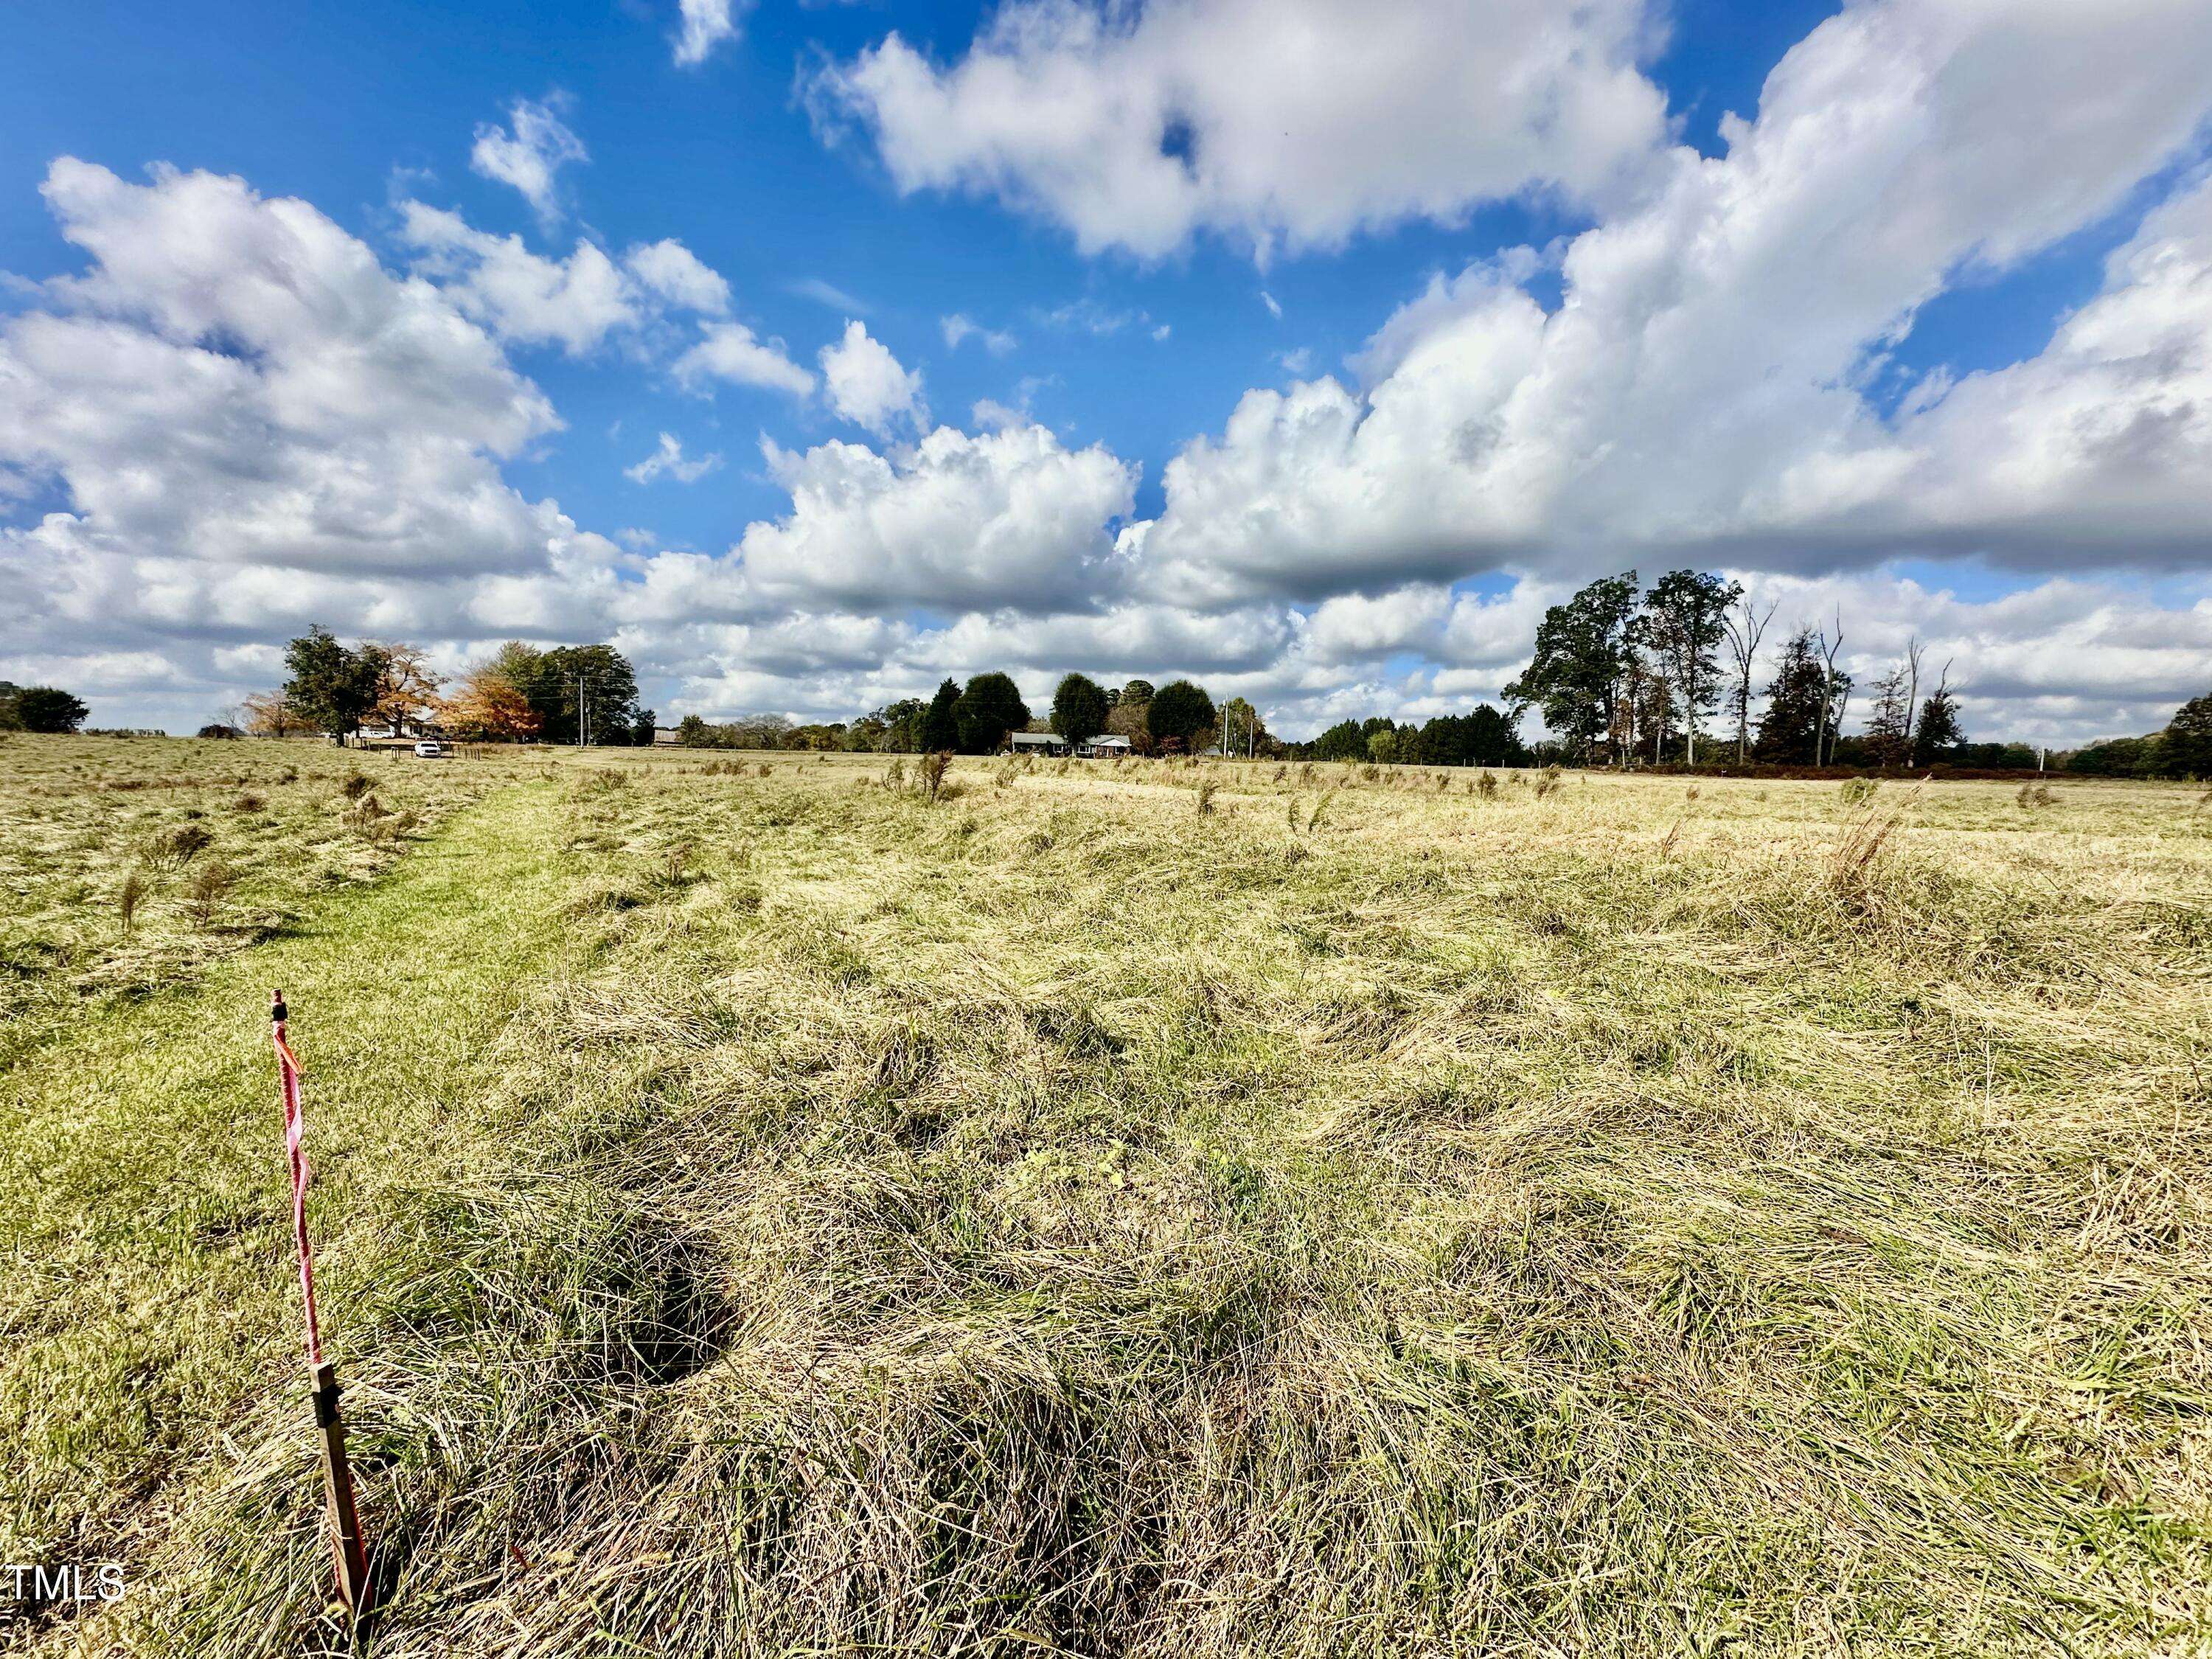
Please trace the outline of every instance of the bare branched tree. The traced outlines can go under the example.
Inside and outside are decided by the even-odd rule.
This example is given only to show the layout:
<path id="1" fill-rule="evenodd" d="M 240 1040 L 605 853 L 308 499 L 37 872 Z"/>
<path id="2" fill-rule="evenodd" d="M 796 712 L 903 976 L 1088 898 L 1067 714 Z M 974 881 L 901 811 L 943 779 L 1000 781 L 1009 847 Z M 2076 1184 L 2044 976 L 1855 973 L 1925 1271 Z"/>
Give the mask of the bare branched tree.
<path id="1" fill-rule="evenodd" d="M 1837 663 L 1844 640 L 1839 609 L 1835 616 L 1832 638 L 1827 630 L 1820 630 L 1816 636 L 1816 647 L 1823 664 L 1826 691 L 1820 731 L 1816 733 L 1815 764 L 1826 764 L 1832 759 L 1852 684 L 1849 675 L 1838 672 Z"/>
<path id="2" fill-rule="evenodd" d="M 1741 595 L 1723 621 L 1735 678 L 1728 699 L 1738 727 L 1739 763 L 1747 761 L 1749 750 L 1748 706 L 1752 699 L 1752 684 L 1762 637 L 1776 611 L 1778 602 L 1770 601 L 1762 612 L 1749 595 Z"/>

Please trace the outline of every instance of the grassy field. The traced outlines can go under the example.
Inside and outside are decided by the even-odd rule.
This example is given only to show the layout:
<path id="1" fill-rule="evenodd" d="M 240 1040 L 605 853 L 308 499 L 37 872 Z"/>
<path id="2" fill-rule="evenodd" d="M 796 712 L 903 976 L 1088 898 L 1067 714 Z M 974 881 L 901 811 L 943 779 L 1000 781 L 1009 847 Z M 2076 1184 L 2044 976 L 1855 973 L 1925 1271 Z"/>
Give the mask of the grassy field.
<path id="1" fill-rule="evenodd" d="M 319 1179 L 311 1207 L 386 1611 L 362 1645 L 374 1654 L 2197 1654 L 2212 1650 L 2212 806 L 2182 787 L 1756 781 L 1237 766 L 958 762 L 933 802 L 908 761 L 603 754 L 375 772 L 401 832 L 351 804 L 346 757 L 295 747 L 15 739 L 0 750 L 10 1029 L 0 1103 L 0 1561 L 123 1561 L 131 1589 L 113 1605 L 27 1608 L 0 1636 L 36 1653 L 265 1655 L 349 1650 L 330 1620 L 264 1012 L 271 983 L 292 995 Z M 213 824 L 216 844 L 161 867 L 127 935 L 118 884 L 183 823 Z M 211 912 L 186 884 L 210 855 L 241 872 Z"/>

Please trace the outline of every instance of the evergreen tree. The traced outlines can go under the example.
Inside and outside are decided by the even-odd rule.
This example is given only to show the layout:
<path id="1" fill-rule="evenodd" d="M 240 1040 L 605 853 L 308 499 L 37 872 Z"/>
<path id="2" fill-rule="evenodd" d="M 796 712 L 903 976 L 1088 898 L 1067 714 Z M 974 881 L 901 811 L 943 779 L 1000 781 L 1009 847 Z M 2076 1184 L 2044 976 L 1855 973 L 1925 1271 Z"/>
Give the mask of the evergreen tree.
<path id="1" fill-rule="evenodd" d="M 1940 758 L 1965 742 L 1957 700 L 1946 688 L 1941 686 L 1923 702 L 1912 748 L 1917 759 L 1923 762 Z"/>
<path id="2" fill-rule="evenodd" d="M 1784 643 L 1774 678 L 1766 690 L 1767 705 L 1759 721 L 1754 753 L 1760 761 L 1789 764 L 1815 763 L 1828 708 L 1828 679 L 1810 630 L 1801 629 Z"/>
<path id="3" fill-rule="evenodd" d="M 1003 672 L 991 672 L 971 678 L 955 707 L 961 751 L 975 756 L 996 752 L 1005 743 L 1009 733 L 1027 728 L 1031 714 L 1012 679 Z"/>
<path id="4" fill-rule="evenodd" d="M 1316 761 L 1340 762 L 1365 757 L 1366 735 L 1358 721 L 1346 720 L 1324 730 L 1315 740 L 1312 752 Z"/>
<path id="5" fill-rule="evenodd" d="M 313 625 L 307 634 L 289 641 L 284 653 L 289 675 L 283 694 L 287 705 L 318 730 L 336 737 L 347 737 L 357 731 L 376 697 L 382 678 L 382 665 L 373 647 L 346 648 L 325 629 Z"/>
<path id="6" fill-rule="evenodd" d="M 1085 744 L 1104 730 L 1109 710 L 1105 693 L 1094 681 L 1079 673 L 1070 673 L 1062 679 L 1055 691 L 1050 720 L 1053 731 L 1071 746 Z"/>
<path id="7" fill-rule="evenodd" d="M 1162 687 L 1150 701 L 1147 712 L 1148 730 L 1152 738 L 1163 746 L 1176 743 L 1187 753 L 1203 746 L 1205 736 L 1212 730 L 1216 719 L 1215 707 L 1203 690 L 1187 679 L 1179 679 Z"/>
<path id="8" fill-rule="evenodd" d="M 920 729 L 921 752 L 936 752 L 957 750 L 961 745 L 957 711 L 962 688 L 950 677 L 940 684 L 921 720 Z"/>
<path id="9" fill-rule="evenodd" d="M 587 738 L 594 744 L 624 744 L 635 742 L 640 712 L 634 670 L 625 656 L 611 645 L 563 646 L 544 651 L 510 642 L 494 662 L 522 694 L 536 720 L 538 741 L 573 746 Z"/>
<path id="10" fill-rule="evenodd" d="M 72 694 L 52 686 L 32 686 L 17 690 L 13 699 L 13 716 L 22 731 L 42 733 L 70 733 L 77 731 L 89 713 L 86 704 Z"/>
<path id="11" fill-rule="evenodd" d="M 1912 757 L 1912 718 L 1906 665 L 1899 663 L 1875 682 L 1871 689 L 1875 699 L 1863 739 L 1870 757 L 1876 765 L 1887 768 L 1908 764 Z"/>

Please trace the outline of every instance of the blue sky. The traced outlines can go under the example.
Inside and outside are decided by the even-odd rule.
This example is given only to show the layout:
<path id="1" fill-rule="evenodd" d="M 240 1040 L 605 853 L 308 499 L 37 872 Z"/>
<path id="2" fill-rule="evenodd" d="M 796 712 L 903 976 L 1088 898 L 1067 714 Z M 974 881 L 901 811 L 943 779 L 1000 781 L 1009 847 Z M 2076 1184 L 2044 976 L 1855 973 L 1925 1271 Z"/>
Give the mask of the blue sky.
<path id="1" fill-rule="evenodd" d="M 1200 676 L 1297 733 L 1345 714 L 1463 708 L 1516 672 L 1540 608 L 1601 569 L 1727 568 L 1797 622 L 1838 611 L 1866 673 L 1918 635 L 1960 660 L 1976 734 L 2065 740 L 2145 726 L 2212 677 L 2204 523 L 2209 291 L 2171 275 L 2212 255 L 2204 171 L 2212 13 L 2203 0 L 2125 0 L 2090 26 L 2066 5 L 1601 3 L 1377 7 L 1196 0 L 1099 12 L 1075 0 L 980 9 L 696 1 L 645 0 L 560 5 L 32 4 L 11 9 L 0 79 L 0 673 L 78 686 L 103 722 L 192 726 L 270 677 L 272 644 L 302 622 L 424 640 L 454 670 L 506 638 L 617 637 L 664 713 L 848 714 L 944 676 L 1004 665 L 1040 696 L 1060 671 Z M 682 273 L 655 287 L 636 251 L 674 241 Z M 688 352 L 718 332 L 744 366 L 717 371 Z M 531 189 L 496 155 L 549 168 Z"/>

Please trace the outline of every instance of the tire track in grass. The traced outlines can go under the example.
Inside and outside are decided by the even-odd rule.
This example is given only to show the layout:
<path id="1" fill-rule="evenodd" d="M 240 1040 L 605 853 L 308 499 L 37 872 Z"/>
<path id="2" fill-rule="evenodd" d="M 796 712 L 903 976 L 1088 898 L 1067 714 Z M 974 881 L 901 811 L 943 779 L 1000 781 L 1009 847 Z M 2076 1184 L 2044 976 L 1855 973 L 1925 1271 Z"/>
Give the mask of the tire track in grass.
<path id="1" fill-rule="evenodd" d="M 286 991 L 306 1079 L 313 1228 L 326 1347 L 346 1364 L 349 1292 L 374 1288 L 381 1242 L 416 1190 L 482 1151 L 489 1127 L 478 1111 L 495 1036 L 535 986 L 568 958 L 561 913 L 560 802 L 554 785 L 533 782 L 500 791 L 459 814 L 382 881 L 331 896 L 289 934 L 216 963 L 189 990 L 97 1011 L 0 1082 L 0 1561 L 60 1562 L 126 1557 L 154 1497 L 221 1445 L 227 1419 L 274 1380 L 304 1390 L 301 1319 L 266 1006 L 272 985 Z"/>

